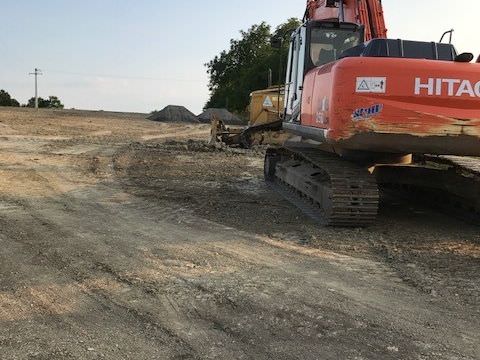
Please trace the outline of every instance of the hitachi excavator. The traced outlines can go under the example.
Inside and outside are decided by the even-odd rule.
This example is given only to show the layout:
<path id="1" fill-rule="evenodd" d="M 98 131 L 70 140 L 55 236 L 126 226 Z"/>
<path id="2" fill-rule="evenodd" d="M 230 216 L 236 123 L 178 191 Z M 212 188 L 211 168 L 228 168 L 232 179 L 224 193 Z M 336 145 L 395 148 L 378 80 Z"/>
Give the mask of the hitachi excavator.
<path id="1" fill-rule="evenodd" d="M 292 36 L 287 70 L 283 129 L 297 136 L 297 141 L 289 141 L 283 147 L 268 149 L 265 160 L 265 180 L 287 198 L 324 224 L 334 226 L 366 226 L 375 221 L 378 212 L 379 186 L 413 186 L 436 191 L 441 202 L 447 199 L 469 211 L 480 213 L 480 161 L 474 156 L 480 156 L 480 63 L 472 63 L 473 54 L 467 53 L 459 54 L 451 43 L 424 42 L 395 39 L 388 40 L 381 0 L 308 0 L 304 23 Z"/>

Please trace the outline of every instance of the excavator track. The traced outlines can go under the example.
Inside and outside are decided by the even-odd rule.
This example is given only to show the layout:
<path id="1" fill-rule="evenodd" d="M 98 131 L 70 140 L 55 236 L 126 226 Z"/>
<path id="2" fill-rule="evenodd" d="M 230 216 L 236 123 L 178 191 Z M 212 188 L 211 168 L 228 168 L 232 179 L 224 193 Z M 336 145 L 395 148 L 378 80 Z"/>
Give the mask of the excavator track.
<path id="1" fill-rule="evenodd" d="M 366 169 L 346 161 L 332 154 L 326 153 L 311 147 L 288 147 L 280 149 L 269 149 L 266 156 L 265 165 L 265 180 L 282 195 L 307 214 L 323 225 L 346 227 L 363 227 L 372 224 L 376 219 L 378 213 L 379 193 L 375 178 Z"/>
<path id="2" fill-rule="evenodd" d="M 423 155 L 417 157 L 413 163 L 409 165 L 387 166 L 376 167 L 375 174 L 379 185 L 388 189 L 406 190 L 415 192 L 417 198 L 444 212 L 471 222 L 480 223 L 480 158 L 474 157 L 448 156 Z"/>
<path id="3" fill-rule="evenodd" d="M 445 156 L 447 155 L 437 156 L 428 155 L 424 157 L 424 161 L 429 161 L 435 163 L 442 164 L 453 167 L 459 173 L 464 172 L 466 176 L 478 176 L 480 179 L 480 157 L 450 156 Z"/>

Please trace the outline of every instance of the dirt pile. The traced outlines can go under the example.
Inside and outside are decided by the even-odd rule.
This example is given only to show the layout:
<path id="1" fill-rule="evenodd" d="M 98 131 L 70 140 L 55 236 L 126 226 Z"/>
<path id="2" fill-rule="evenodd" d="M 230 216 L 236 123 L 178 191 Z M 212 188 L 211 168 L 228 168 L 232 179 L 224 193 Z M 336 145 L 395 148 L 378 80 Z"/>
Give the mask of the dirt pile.
<path id="1" fill-rule="evenodd" d="M 220 120 L 222 120 L 225 124 L 230 125 L 245 125 L 245 122 L 241 119 L 227 110 L 227 109 L 214 108 L 210 108 L 205 110 L 202 114 L 198 115 L 198 120 L 202 123 L 210 123 L 214 115 Z"/>
<path id="2" fill-rule="evenodd" d="M 159 111 L 155 111 L 147 118 L 150 120 L 162 122 L 179 123 L 199 123 L 199 121 L 195 115 L 183 106 L 170 105 Z"/>

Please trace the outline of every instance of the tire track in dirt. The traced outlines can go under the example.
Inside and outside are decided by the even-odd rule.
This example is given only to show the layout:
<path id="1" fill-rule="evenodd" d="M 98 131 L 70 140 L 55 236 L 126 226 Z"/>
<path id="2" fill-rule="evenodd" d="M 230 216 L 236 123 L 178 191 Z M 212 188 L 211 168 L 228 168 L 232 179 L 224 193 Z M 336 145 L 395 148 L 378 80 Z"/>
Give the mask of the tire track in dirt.
<path id="1" fill-rule="evenodd" d="M 193 137 L 204 136 L 206 131 L 137 121 L 56 117 L 52 123 L 40 113 L 32 120 L 6 120 L 12 130 L 22 134 L 32 131 L 31 142 L 39 146 L 26 147 L 21 138 L 6 140 L 18 176 L 25 169 L 36 171 L 42 178 L 33 178 L 32 183 L 45 191 L 41 196 L 32 197 L 6 192 L 0 203 L 6 210 L 0 213 L 0 352 L 8 358 L 54 359 L 71 358 L 87 359 L 154 358 L 189 359 L 201 358 L 273 359 L 387 359 L 410 358 L 435 359 L 475 359 L 479 351 L 478 313 L 448 296 L 436 300 L 403 280 L 392 263 L 379 256 L 368 253 L 380 243 L 390 250 L 392 242 L 399 240 L 390 231 L 408 227 L 413 235 L 419 231 L 418 221 L 403 218 L 397 228 L 386 221 L 367 231 L 321 229 L 303 220 L 298 212 L 264 189 L 260 177 L 261 153 L 211 148 L 199 141 L 170 140 L 176 132 Z M 51 172 L 58 174 L 57 183 L 42 173 L 47 163 Z M 40 145 L 45 158 L 40 163 L 27 160 L 36 156 Z M 15 160 L 14 149 L 31 149 L 32 156 L 24 152 Z M 426 228 L 435 229 L 435 218 L 431 220 Z M 463 229 L 462 236 L 470 236 L 469 229 Z M 53 136 L 47 142 L 40 136 Z M 68 190 L 58 184 L 69 184 Z"/>

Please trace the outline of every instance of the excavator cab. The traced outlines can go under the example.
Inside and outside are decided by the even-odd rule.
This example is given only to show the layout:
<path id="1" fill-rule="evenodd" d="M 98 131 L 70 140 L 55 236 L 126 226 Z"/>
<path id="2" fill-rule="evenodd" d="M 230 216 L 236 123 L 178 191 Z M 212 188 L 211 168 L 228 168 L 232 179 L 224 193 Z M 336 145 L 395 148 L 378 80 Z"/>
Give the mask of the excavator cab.
<path id="1" fill-rule="evenodd" d="M 307 42 L 309 46 L 309 50 L 306 57 L 307 63 L 307 72 L 313 67 L 318 67 L 337 60 L 343 52 L 362 43 L 362 33 L 357 25 L 345 24 L 338 28 L 330 26 L 336 24 L 326 23 L 316 27 L 312 27 L 307 38 Z"/>
<path id="2" fill-rule="evenodd" d="M 338 60 L 345 51 L 358 46 L 364 42 L 364 27 L 351 23 L 343 23 L 336 21 L 310 21 L 305 24 L 294 32 L 291 39 L 287 71 L 286 86 L 285 120 L 289 121 L 298 121 L 300 111 L 303 87 L 303 82 L 305 74 L 313 69 Z"/>

